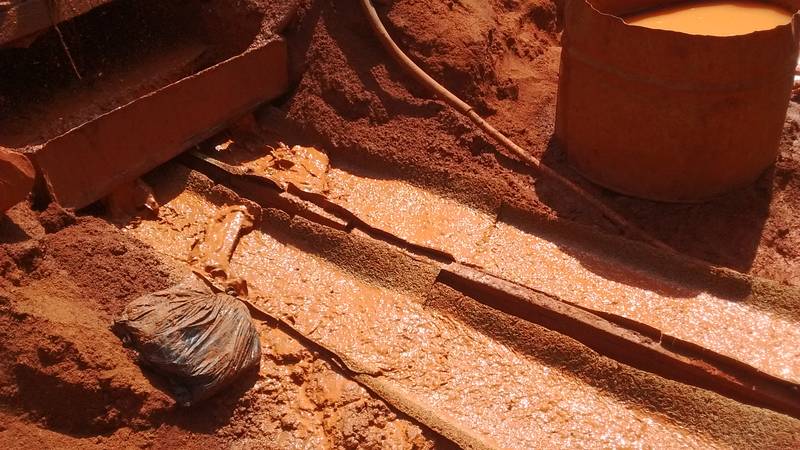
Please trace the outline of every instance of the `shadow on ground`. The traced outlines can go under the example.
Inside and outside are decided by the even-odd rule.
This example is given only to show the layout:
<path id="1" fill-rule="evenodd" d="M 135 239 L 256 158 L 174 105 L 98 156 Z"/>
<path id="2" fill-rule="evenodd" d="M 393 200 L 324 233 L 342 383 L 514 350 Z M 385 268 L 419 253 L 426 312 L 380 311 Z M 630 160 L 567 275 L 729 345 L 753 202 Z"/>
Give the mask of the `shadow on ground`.
<path id="1" fill-rule="evenodd" d="M 570 167 L 563 149 L 552 141 L 543 157 L 544 162 L 606 203 L 628 220 L 637 225 L 653 237 L 663 241 L 681 253 L 742 272 L 748 272 L 752 267 L 769 213 L 773 194 L 774 167 L 770 169 L 752 186 L 731 193 L 706 203 L 694 204 L 671 204 L 638 199 L 618 194 L 591 184 Z M 572 217 L 574 210 L 564 198 L 563 187 L 555 180 L 540 178 L 536 186 L 539 198 L 562 217 L 582 222 L 580 217 Z"/>

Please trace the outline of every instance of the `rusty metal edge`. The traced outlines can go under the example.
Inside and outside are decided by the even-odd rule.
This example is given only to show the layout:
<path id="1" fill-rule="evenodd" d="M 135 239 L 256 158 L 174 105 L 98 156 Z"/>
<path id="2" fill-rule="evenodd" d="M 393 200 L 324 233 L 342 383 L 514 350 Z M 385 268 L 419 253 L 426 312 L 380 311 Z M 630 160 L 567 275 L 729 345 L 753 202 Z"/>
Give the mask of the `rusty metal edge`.
<path id="1" fill-rule="evenodd" d="M 115 186 L 138 177 L 225 128 L 230 121 L 285 92 L 288 87 L 287 45 L 283 39 L 277 38 L 258 47 L 152 92 L 93 119 L 51 140 L 35 149 L 31 155 L 40 172 L 52 198 L 64 207 L 82 208 L 100 199 L 111 192 Z M 158 104 L 181 95 L 184 103 L 175 114 L 186 115 L 199 109 L 209 101 L 214 103 L 216 115 L 189 132 L 174 131 L 172 136 L 165 136 L 163 141 L 174 141 L 163 148 L 148 148 L 148 137 L 141 129 L 151 128 L 169 131 L 162 123 L 171 117 L 157 108 Z M 227 75 L 237 81 L 258 79 L 258 86 L 242 86 L 239 82 L 220 87 L 213 93 L 204 89 L 211 79 Z M 110 128 L 120 128 L 124 122 L 130 129 L 122 138 L 129 141 L 125 144 L 115 139 L 102 140 L 102 134 L 111 135 Z M 245 100 L 237 90 L 248 89 L 250 96 Z M 187 98 L 186 89 L 191 89 L 198 94 Z M 134 157 L 130 154 L 143 148 L 148 149 Z M 226 95 L 234 104 L 221 101 Z"/>

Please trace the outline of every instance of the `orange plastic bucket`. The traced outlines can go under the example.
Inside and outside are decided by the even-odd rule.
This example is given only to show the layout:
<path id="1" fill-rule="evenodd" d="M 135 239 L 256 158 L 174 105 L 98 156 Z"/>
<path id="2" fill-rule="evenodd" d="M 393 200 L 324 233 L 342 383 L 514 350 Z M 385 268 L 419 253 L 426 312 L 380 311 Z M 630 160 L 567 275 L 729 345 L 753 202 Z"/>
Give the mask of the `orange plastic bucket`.
<path id="1" fill-rule="evenodd" d="M 773 29 L 726 37 L 688 34 L 629 25 L 620 18 L 645 10 L 671 5 L 676 2 L 637 0 L 569 0 L 566 7 L 556 129 L 556 137 L 566 150 L 570 163 L 587 178 L 600 185 L 624 194 L 660 201 L 702 201 L 755 181 L 776 159 L 798 59 L 797 13 L 789 23 Z M 800 7 L 800 0 L 775 2 L 792 13 Z"/>

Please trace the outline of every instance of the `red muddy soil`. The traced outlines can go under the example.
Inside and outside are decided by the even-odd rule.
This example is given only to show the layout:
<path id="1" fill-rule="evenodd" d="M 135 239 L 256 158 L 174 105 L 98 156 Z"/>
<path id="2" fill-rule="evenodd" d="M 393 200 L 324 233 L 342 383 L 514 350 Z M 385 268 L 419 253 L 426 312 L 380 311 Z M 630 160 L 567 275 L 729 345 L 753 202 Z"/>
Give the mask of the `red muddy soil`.
<path id="1" fill-rule="evenodd" d="M 796 146 L 800 122 L 800 105 L 791 103 L 778 163 L 753 186 L 702 205 L 675 205 L 642 201 L 608 192 L 583 181 L 566 163 L 563 150 L 550 143 L 554 120 L 560 52 L 557 5 L 548 2 L 466 1 L 435 3 L 411 0 L 392 2 L 386 11 L 386 24 L 397 41 L 425 70 L 478 110 L 508 136 L 652 234 L 680 251 L 720 265 L 792 285 L 800 285 L 796 200 L 800 186 L 796 176 L 800 161 Z M 492 205 L 502 202 L 515 208 L 545 212 L 607 230 L 616 231 L 594 211 L 553 180 L 538 177 L 512 157 L 497 156 L 494 145 L 454 111 L 435 101 L 388 58 L 364 25 L 357 2 L 346 2 L 331 6 L 321 5 L 307 12 L 298 32 L 313 37 L 290 41 L 302 58 L 293 58 L 299 89 L 279 114 L 290 120 L 306 142 L 311 135 L 333 153 L 332 159 L 367 161 L 399 178 L 454 195 L 478 205 Z"/>
<path id="2" fill-rule="evenodd" d="M 617 364 L 601 354 L 612 354 L 597 332 L 611 325 L 585 313 L 582 324 L 575 310 L 562 327 L 544 318 L 562 307 L 528 315 L 524 303 L 549 301 L 539 297 L 515 300 L 478 290 L 467 281 L 470 272 L 451 265 L 437 275 L 437 262 L 415 258 L 359 232 L 348 233 L 273 209 L 258 207 L 198 174 L 177 166 L 153 175 L 156 197 L 162 204 L 158 220 L 146 219 L 126 226 L 125 231 L 151 245 L 164 259 L 191 264 L 193 235 L 214 239 L 220 213 L 232 218 L 230 204 L 246 206 L 259 225 L 243 235 L 233 254 L 227 275 L 247 280 L 249 301 L 263 311 L 286 321 L 298 332 L 340 358 L 353 377 L 398 407 L 461 444 L 483 443 L 472 448 L 527 448 L 544 445 L 632 442 L 642 446 L 665 440 L 696 446 L 703 442 L 713 446 L 734 440 L 745 446 L 786 446 L 786 432 L 793 433 L 800 424 L 788 417 L 740 404 L 709 393 Z M 642 359 L 641 343 L 625 349 L 633 366 L 642 367 Z M 440 295 L 444 285 L 453 286 L 456 295 Z M 595 347 L 601 356 L 587 349 L 571 338 Z M 539 322 L 570 337 L 549 331 L 533 324 Z M 629 381 L 618 385 L 613 381 L 621 377 Z M 674 356 L 670 363 L 677 368 L 680 364 Z M 662 400 L 672 402 L 667 411 Z"/>
<path id="3" fill-rule="evenodd" d="M 450 443 L 366 390 L 315 348 L 259 321 L 264 355 L 259 373 L 247 376 L 223 394 L 189 411 L 175 407 L 158 375 L 142 371 L 108 326 L 133 298 L 174 285 L 188 273 L 188 266 L 121 231 L 100 205 L 76 216 L 53 205 L 41 211 L 27 203 L 14 207 L 0 223 L 0 444 L 20 448 L 60 447 L 247 448 L 416 448 L 447 447 Z M 787 285 L 800 286 L 800 230 L 798 224 L 800 105 L 791 103 L 779 161 L 755 186 L 700 205 L 664 205 L 620 196 L 588 184 L 568 167 L 562 150 L 550 142 L 554 120 L 559 60 L 559 1 L 461 0 L 442 2 L 399 0 L 376 3 L 390 32 L 419 64 L 515 141 L 658 238 L 686 254 Z M 289 44 L 293 91 L 280 102 L 258 111 L 259 122 L 289 144 L 313 145 L 326 151 L 334 167 L 346 167 L 374 180 L 397 179 L 472 208 L 476 223 L 502 210 L 509 214 L 544 214 L 583 224 L 606 233 L 621 234 L 595 210 L 551 180 L 539 176 L 498 147 L 454 111 L 433 98 L 393 63 L 373 36 L 356 1 L 303 0 L 292 2 L 258 1 L 266 23 L 299 3 L 298 15 L 285 32 Z M 764 432 L 746 444 L 792 443 L 797 420 L 621 365 L 561 335 L 472 302 L 467 295 L 438 280 L 426 301 L 434 308 L 467 324 L 453 327 L 481 331 L 477 341 L 501 347 L 509 361 L 524 361 L 553 383 L 550 365 L 568 372 L 573 394 L 587 391 L 594 401 L 618 415 L 622 435 L 640 427 L 643 440 L 679 435 L 691 444 L 734 445 L 737 420 L 747 422 L 738 428 Z M 150 180 L 178 196 L 189 180 L 158 170 Z M 564 430 L 584 425 L 558 412 Z M 138 220 L 163 225 L 163 219 L 144 212 Z M 523 342 L 508 334 L 516 325 L 527 338 Z M 35 136 L 34 140 L 67 125 L 57 124 Z M 438 403 L 435 391 L 417 393 Z M 2 102 L 0 110 L 19 106 Z M 630 384 L 617 383 L 618 372 Z M 572 442 L 565 430 L 562 442 Z"/>

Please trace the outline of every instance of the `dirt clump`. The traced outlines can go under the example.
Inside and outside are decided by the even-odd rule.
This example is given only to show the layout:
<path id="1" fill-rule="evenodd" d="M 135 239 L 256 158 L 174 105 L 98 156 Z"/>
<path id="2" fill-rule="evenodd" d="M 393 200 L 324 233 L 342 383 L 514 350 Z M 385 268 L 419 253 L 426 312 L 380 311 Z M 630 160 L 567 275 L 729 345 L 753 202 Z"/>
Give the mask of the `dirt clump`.
<path id="1" fill-rule="evenodd" d="M 126 424 L 140 426 L 143 418 L 169 405 L 168 399 L 143 379 L 139 370 L 108 329 L 112 314 L 132 297 L 169 282 L 169 271 L 130 240 L 116 234 L 116 229 L 102 220 L 89 217 L 76 218 L 52 208 L 41 214 L 43 230 L 55 231 L 53 217 L 61 216 L 57 223 L 74 220 L 75 225 L 50 234 L 32 236 L 28 241 L 0 245 L 6 275 L 0 283 L 2 335 L 2 402 L 8 409 L 24 411 L 26 416 L 52 430 L 82 436 L 102 434 Z M 132 249 L 123 253 L 122 248 Z"/>

